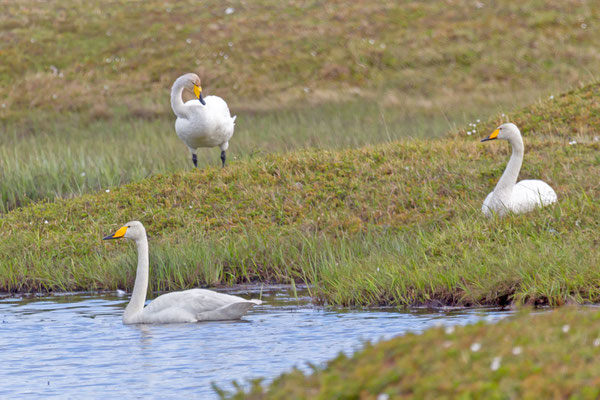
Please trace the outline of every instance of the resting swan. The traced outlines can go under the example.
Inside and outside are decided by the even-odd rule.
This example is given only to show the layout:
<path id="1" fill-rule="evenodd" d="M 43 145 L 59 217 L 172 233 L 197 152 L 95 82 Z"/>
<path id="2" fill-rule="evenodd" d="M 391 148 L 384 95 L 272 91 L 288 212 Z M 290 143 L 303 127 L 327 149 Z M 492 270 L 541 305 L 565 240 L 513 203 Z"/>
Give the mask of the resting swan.
<path id="1" fill-rule="evenodd" d="M 546 183 L 540 180 L 523 180 L 517 183 L 518 175 L 522 164 L 524 152 L 524 146 L 521 134 L 517 126 L 512 123 L 505 123 L 492 132 L 488 137 L 481 140 L 481 142 L 498 139 L 509 141 L 512 147 L 512 154 L 504 172 L 493 191 L 486 198 L 483 203 L 482 212 L 489 217 L 496 213 L 501 216 L 509 212 L 518 213 L 525 213 L 533 210 L 538 207 L 542 207 L 557 202 L 557 196 L 553 189 Z"/>
<path id="2" fill-rule="evenodd" d="M 232 118 L 226 102 L 218 96 L 207 96 L 204 100 L 202 96 L 201 81 L 197 74 L 189 73 L 179 77 L 174 83 L 171 90 L 171 104 L 173 111 L 177 117 L 175 127 L 177 135 L 188 147 L 192 155 L 193 164 L 197 168 L 197 149 L 201 147 L 220 147 L 221 153 L 222 166 L 225 167 L 226 155 L 230 140 L 234 132 L 234 123 L 236 116 Z M 182 93 L 185 88 L 192 90 L 199 101 L 193 100 L 183 102 Z"/>
<path id="3" fill-rule="evenodd" d="M 148 285 L 149 267 L 148 243 L 144 226 L 139 221 L 132 221 L 123 226 L 113 234 L 106 236 L 104 240 L 124 238 L 134 240 L 137 246 L 138 262 L 135 283 L 130 301 L 123 314 L 123 324 L 144 324 L 183 323 L 214 320 L 228 320 L 239 319 L 254 305 L 261 304 L 261 300 L 246 300 L 240 297 L 219 293 L 204 289 L 194 289 L 161 295 L 152 301 L 148 306 L 144 307 Z"/>

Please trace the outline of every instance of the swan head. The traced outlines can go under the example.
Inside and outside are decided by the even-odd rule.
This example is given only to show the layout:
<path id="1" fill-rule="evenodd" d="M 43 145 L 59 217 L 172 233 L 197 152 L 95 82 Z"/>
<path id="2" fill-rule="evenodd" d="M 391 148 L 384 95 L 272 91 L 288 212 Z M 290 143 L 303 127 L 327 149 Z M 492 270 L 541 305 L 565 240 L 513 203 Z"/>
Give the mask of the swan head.
<path id="1" fill-rule="evenodd" d="M 206 105 L 206 104 L 202 96 L 201 79 L 197 74 L 189 73 L 184 75 L 179 78 L 183 81 L 183 86 L 188 89 L 192 91 L 198 99 L 202 105 Z"/>
<path id="2" fill-rule="evenodd" d="M 107 240 L 125 238 L 134 240 L 138 240 L 146 237 L 146 232 L 144 227 L 141 222 L 137 221 L 130 221 L 117 230 L 114 234 L 104 237 L 103 240 Z"/>
<path id="3" fill-rule="evenodd" d="M 511 140 L 521 136 L 520 131 L 516 125 L 512 123 L 506 123 L 501 125 L 496 129 L 487 137 L 481 140 L 481 142 L 498 139 L 501 140 Z"/>

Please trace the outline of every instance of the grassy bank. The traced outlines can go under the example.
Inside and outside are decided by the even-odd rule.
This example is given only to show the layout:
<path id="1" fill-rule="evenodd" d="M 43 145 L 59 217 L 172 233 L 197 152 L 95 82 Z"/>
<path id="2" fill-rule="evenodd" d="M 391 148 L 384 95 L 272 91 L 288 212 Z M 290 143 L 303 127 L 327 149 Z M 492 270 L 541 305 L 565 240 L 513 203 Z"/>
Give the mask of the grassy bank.
<path id="1" fill-rule="evenodd" d="M 202 75 L 205 93 L 223 96 L 238 116 L 236 133 L 230 148 L 230 158 L 247 159 L 261 153 L 306 147 L 345 148 L 411 137 L 434 137 L 479 118 L 483 120 L 500 110 L 513 109 L 593 78 L 600 65 L 597 49 L 599 6 L 596 2 L 515 0 L 485 4 L 468 0 L 417 2 L 338 1 L 330 3 L 258 1 L 252 3 L 207 1 L 203 3 L 150 1 L 132 4 L 124 1 L 59 2 L 24 1 L 4 1 L 0 26 L 0 212 L 40 199 L 72 196 L 141 179 L 157 173 L 169 173 L 191 167 L 186 148 L 175 138 L 168 94 L 174 78 L 193 69 Z M 218 155 L 208 150 L 200 153 L 202 166 L 218 164 Z"/>
<path id="2" fill-rule="evenodd" d="M 257 380 L 248 392 L 221 393 L 222 398 L 237 399 L 328 399 L 335 398 L 376 399 L 382 394 L 391 399 L 418 398 L 430 399 L 445 398 L 565 398 L 594 399 L 599 396 L 598 381 L 600 354 L 600 315 L 595 311 L 567 308 L 536 315 L 525 314 L 491 325 L 482 323 L 465 327 L 431 329 L 420 335 L 411 334 L 374 345 L 368 345 L 351 357 L 340 355 L 324 368 L 315 368 L 311 374 L 305 374 L 297 370 L 282 375 L 265 388 Z"/>
<path id="3" fill-rule="evenodd" d="M 87 123 L 81 115 L 73 114 L 70 121 L 58 119 L 30 121 L 30 126 L 25 130 L 17 123 L 11 123 L 6 126 L 0 146 L 0 213 L 37 200 L 70 197 L 146 178 L 156 173 L 169 173 L 192 169 L 191 157 L 186 147 L 176 136 L 172 117 L 161 119 L 134 119 L 123 117 Z M 367 102 L 354 101 L 339 104 L 246 114 L 237 119 L 235 135 L 228 158 L 229 164 L 274 152 L 282 152 L 309 146 L 334 149 L 354 147 L 412 137 L 417 138 L 438 136 L 479 116 L 473 113 L 442 116 L 424 110 L 413 116 L 395 109 Z M 219 165 L 219 149 L 206 149 L 199 152 L 199 168 Z"/>
<path id="4" fill-rule="evenodd" d="M 523 126 L 527 151 L 521 178 L 537 177 L 551 183 L 560 197 L 557 205 L 525 215 L 489 221 L 481 216 L 480 205 L 501 174 L 510 151 L 505 143 L 479 143 L 478 137 L 459 132 L 449 138 L 432 141 L 403 141 L 343 151 L 305 150 L 247 160 L 222 170 L 214 167 L 152 178 L 95 194 L 49 203 L 43 202 L 4 214 L 0 219 L 4 239 L 0 244 L 0 289 L 5 291 L 131 288 L 135 266 L 133 251 L 99 239 L 127 219 L 142 219 L 151 235 L 152 288 L 165 289 L 253 280 L 284 282 L 294 279 L 314 285 L 313 295 L 318 301 L 342 304 L 417 304 L 435 302 L 458 304 L 552 303 L 599 301 L 599 255 L 596 250 L 599 215 L 597 178 L 600 174 L 600 143 L 594 133 L 599 125 L 599 84 L 593 84 L 514 113 L 514 121 Z M 499 121 L 483 123 L 483 131 Z"/>

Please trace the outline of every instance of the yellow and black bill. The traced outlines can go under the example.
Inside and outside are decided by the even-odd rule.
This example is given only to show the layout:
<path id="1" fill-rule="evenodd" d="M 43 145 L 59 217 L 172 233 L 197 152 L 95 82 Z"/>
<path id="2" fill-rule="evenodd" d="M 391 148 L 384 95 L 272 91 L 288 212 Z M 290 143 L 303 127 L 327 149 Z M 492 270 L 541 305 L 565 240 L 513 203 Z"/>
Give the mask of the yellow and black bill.
<path id="1" fill-rule="evenodd" d="M 104 237 L 103 240 L 107 240 L 123 238 L 127 230 L 127 226 L 123 226 L 114 233 L 114 234 Z"/>
<path id="2" fill-rule="evenodd" d="M 201 103 L 201 104 L 206 105 L 206 104 L 202 96 L 202 89 L 200 86 L 196 85 L 194 85 L 194 93 L 198 99 Z"/>
<path id="3" fill-rule="evenodd" d="M 481 142 L 490 141 L 488 140 L 493 140 L 497 139 L 497 137 L 499 133 L 499 129 L 495 129 L 488 137 L 481 140 Z"/>

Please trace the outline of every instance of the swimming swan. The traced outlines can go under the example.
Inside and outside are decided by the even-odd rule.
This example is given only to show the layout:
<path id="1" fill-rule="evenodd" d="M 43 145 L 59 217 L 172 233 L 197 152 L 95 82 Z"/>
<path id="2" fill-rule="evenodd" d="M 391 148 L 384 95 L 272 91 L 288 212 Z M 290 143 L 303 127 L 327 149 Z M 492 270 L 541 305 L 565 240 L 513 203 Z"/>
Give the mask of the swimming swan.
<path id="1" fill-rule="evenodd" d="M 512 123 L 505 123 L 492 132 L 488 137 L 481 140 L 481 142 L 498 139 L 509 141 L 512 147 L 512 154 L 504 172 L 493 191 L 486 198 L 483 203 L 482 212 L 489 217 L 496 213 L 502 216 L 509 212 L 518 213 L 523 213 L 531 211 L 538 207 L 542 207 L 557 202 L 557 196 L 553 189 L 546 183 L 540 180 L 523 180 L 517 183 L 518 175 L 522 164 L 524 152 L 524 146 L 521 134 L 517 126 Z"/>
<path id="2" fill-rule="evenodd" d="M 148 285 L 149 267 L 148 244 L 144 226 L 139 221 L 132 221 L 123 226 L 113 234 L 103 238 L 104 240 L 124 238 L 134 240 L 137 246 L 138 262 L 135 282 L 130 301 L 123 314 L 123 324 L 148 324 L 181 323 L 215 320 L 228 320 L 239 319 L 254 305 L 261 304 L 261 300 L 246 300 L 240 297 L 219 293 L 204 289 L 194 289 L 161 295 L 152 301 L 148 306 L 144 307 Z"/>
<path id="3" fill-rule="evenodd" d="M 220 147 L 221 153 L 222 166 L 225 167 L 226 155 L 230 140 L 234 132 L 234 124 L 236 117 L 232 118 L 226 102 L 218 96 L 207 96 L 204 100 L 202 96 L 201 81 L 197 74 L 189 73 L 178 77 L 171 88 L 171 104 L 173 111 L 177 117 L 175 124 L 175 128 L 177 135 L 188 147 L 192 155 L 193 164 L 197 168 L 197 149 L 201 147 Z M 196 96 L 198 100 L 191 100 L 183 103 L 182 94 L 185 88 L 192 90 Z"/>

